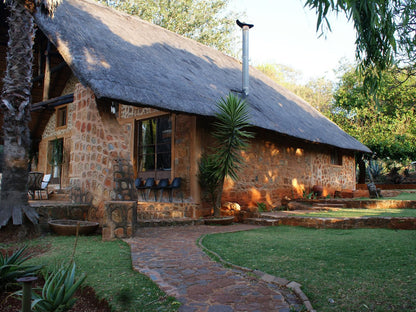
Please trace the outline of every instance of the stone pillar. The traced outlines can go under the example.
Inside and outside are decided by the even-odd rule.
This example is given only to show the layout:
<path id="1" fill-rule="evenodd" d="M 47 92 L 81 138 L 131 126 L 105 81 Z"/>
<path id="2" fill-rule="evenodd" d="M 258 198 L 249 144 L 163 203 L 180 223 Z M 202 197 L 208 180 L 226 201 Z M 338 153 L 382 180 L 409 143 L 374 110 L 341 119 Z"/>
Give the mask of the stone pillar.
<path id="1" fill-rule="evenodd" d="M 111 240 L 115 238 L 123 238 L 130 237 L 134 234 L 137 217 L 137 201 L 111 201 L 105 203 L 105 206 L 103 219 L 102 240 L 107 241 Z"/>
<path id="2" fill-rule="evenodd" d="M 102 220 L 104 213 L 104 202 L 115 199 L 114 191 L 114 182 L 113 161 L 116 159 L 126 159 L 130 161 L 130 156 L 123 129 L 118 122 L 115 115 L 111 114 L 110 109 L 110 103 L 105 103 L 97 102 L 94 92 L 80 84 L 77 84 L 74 93 L 74 113 L 72 114 L 73 122 L 71 154 L 70 156 L 71 164 L 70 172 L 69 176 L 71 185 L 79 187 L 82 192 L 89 195 L 92 199 L 92 204 L 95 209 L 95 219 Z"/>

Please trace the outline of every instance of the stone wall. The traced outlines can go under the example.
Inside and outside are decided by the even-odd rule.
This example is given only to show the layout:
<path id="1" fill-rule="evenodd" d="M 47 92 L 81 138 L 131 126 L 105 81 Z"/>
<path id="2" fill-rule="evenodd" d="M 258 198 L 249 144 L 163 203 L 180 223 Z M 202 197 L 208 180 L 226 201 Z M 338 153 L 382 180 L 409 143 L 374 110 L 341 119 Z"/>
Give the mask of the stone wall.
<path id="1" fill-rule="evenodd" d="M 132 168 L 136 168 L 135 159 L 135 121 L 141 118 L 151 118 L 167 113 L 150 108 L 119 105 L 119 112 L 117 116 L 110 112 L 111 103 L 98 101 L 90 90 L 77 83 L 74 92 L 74 102 L 68 106 L 68 125 L 64 132 L 55 129 L 55 115 L 50 119 L 39 148 L 43 152 L 42 159 L 46 159 L 46 154 L 48 141 L 59 136 L 64 137 L 65 149 L 67 153 L 62 184 L 68 184 L 93 198 L 92 204 L 96 219 L 101 221 L 105 212 L 104 202 L 120 199 L 115 192 L 113 162 L 118 159 L 124 159 L 131 163 Z M 265 203 L 269 208 L 281 205 L 281 201 L 285 196 L 291 198 L 302 197 L 303 192 L 309 193 L 313 185 L 323 185 L 325 195 L 336 190 L 355 188 L 355 163 L 353 154 L 344 152 L 341 165 L 330 165 L 330 149 L 322 145 L 308 143 L 259 129 L 248 150 L 243 153 L 245 164 L 240 173 L 238 183 L 227 179 L 224 190 L 223 202 L 237 202 L 244 207 L 256 207 L 258 202 Z M 183 114 L 172 114 L 173 137 L 172 142 L 172 165 L 171 178 L 182 177 L 181 191 L 184 203 L 195 203 L 191 216 L 198 218 L 211 210 L 207 203 L 202 199 L 197 176 L 198 172 L 198 161 L 202 151 L 212 144 L 209 132 L 210 119 Z M 123 200 L 136 200 L 132 194 Z"/>
<path id="2" fill-rule="evenodd" d="M 114 184 L 113 161 L 117 159 L 130 159 L 130 155 L 128 147 L 128 141 L 125 136 L 124 128 L 117 122 L 116 116 L 110 113 L 109 107 L 109 103 L 97 103 L 95 96 L 91 90 L 84 87 L 80 84 L 77 84 L 74 93 L 74 100 L 75 112 L 73 115 L 73 119 L 74 126 L 72 132 L 72 139 L 70 151 L 70 160 L 69 177 L 71 185 L 80 188 L 83 192 L 87 192 L 91 194 L 93 198 L 92 204 L 97 210 L 96 218 L 101 221 L 104 211 L 104 201 L 115 200 Z"/>
<path id="3" fill-rule="evenodd" d="M 372 228 L 385 228 L 399 230 L 397 229 L 406 230 L 416 230 L 416 218 L 410 217 L 372 217 L 350 218 L 317 218 L 299 217 L 293 216 L 295 217 L 285 217 L 278 220 L 271 225 L 277 225 L 300 226 L 309 228 L 324 229 L 349 229 Z M 260 220 L 259 224 L 262 224 Z"/>
<path id="4" fill-rule="evenodd" d="M 184 218 L 199 218 L 199 204 L 187 202 L 137 202 L 137 216 L 139 220 L 163 219 Z"/>
<path id="5" fill-rule="evenodd" d="M 71 139 L 74 119 L 75 107 L 73 103 L 67 104 L 67 123 L 66 127 L 60 128 L 56 128 L 56 113 L 52 115 L 48 122 L 42 135 L 42 139 L 39 144 L 39 148 L 38 161 L 37 166 L 32 166 L 32 170 L 42 172 L 45 174 L 52 173 L 52 167 L 49 162 L 48 155 L 48 146 L 50 142 L 56 139 L 64 139 L 64 147 L 63 162 L 61 166 L 61 187 L 64 188 L 69 186 L 69 178 L 68 176 L 70 168 L 70 157 Z"/>
<path id="6" fill-rule="evenodd" d="M 309 144 L 277 135 L 264 132 L 257 132 L 255 137 L 247 151 L 243 153 L 245 164 L 239 174 L 238 182 L 227 179 L 224 187 L 223 202 L 237 202 L 241 205 L 256 206 L 258 202 L 264 203 L 270 208 L 279 207 L 283 197 L 296 198 L 302 197 L 304 192 L 309 193 L 314 185 L 322 185 L 324 189 L 324 196 L 337 190 L 346 189 L 353 189 L 355 185 L 355 161 L 353 153 L 344 153 L 342 159 L 342 165 L 330 165 L 330 150 L 323 146 Z"/>
<path id="7" fill-rule="evenodd" d="M 90 220 L 90 205 L 86 204 L 81 204 L 59 203 L 53 202 L 55 203 L 41 203 L 43 204 L 32 203 L 31 205 L 39 215 L 39 225 L 44 233 L 48 230 L 48 221 L 51 220 L 65 219 L 76 220 Z"/>

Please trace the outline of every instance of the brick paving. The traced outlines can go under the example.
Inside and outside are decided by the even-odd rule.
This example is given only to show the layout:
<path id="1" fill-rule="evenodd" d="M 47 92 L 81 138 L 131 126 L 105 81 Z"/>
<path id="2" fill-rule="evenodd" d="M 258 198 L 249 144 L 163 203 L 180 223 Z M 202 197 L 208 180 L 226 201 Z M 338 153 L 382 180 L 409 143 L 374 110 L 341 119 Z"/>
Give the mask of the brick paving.
<path id="1" fill-rule="evenodd" d="M 295 296 L 285 289 L 281 289 L 276 285 L 249 275 L 239 270 L 226 268 L 219 263 L 211 260 L 197 245 L 196 241 L 203 234 L 246 230 L 258 228 L 258 226 L 239 224 L 224 227 L 199 225 L 195 226 L 158 227 L 150 228 L 140 228 L 134 237 L 126 240 L 131 247 L 133 265 L 136 270 L 150 277 L 164 291 L 175 298 L 183 304 L 178 311 L 191 312 L 264 311 L 273 311 L 286 312 L 291 311 L 288 301 L 292 304 L 296 302 Z"/>

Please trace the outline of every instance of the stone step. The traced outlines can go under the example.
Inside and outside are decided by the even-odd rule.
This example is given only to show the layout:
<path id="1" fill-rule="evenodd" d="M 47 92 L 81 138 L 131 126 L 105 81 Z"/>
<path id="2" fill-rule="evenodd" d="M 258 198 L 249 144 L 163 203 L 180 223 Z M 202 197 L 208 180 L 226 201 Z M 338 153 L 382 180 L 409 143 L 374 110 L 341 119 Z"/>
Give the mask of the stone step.
<path id="1" fill-rule="evenodd" d="M 267 226 L 277 226 L 279 225 L 279 221 L 278 219 L 274 219 L 256 218 L 248 218 L 244 220 L 245 225 L 246 224 L 258 225 Z"/>
<path id="2" fill-rule="evenodd" d="M 70 198 L 69 194 L 61 193 L 57 193 L 54 191 L 49 193 L 49 199 L 53 200 L 62 201 L 69 201 L 70 199 Z"/>
<path id="3" fill-rule="evenodd" d="M 262 212 L 260 216 L 256 218 L 257 217 L 250 218 L 253 219 L 263 219 L 274 220 L 278 220 L 282 217 L 281 213 L 271 212 Z"/>
<path id="4" fill-rule="evenodd" d="M 175 226 L 196 225 L 200 225 L 204 224 L 204 220 L 200 219 L 182 218 L 176 218 L 172 219 L 153 219 L 141 220 L 137 220 L 137 223 L 138 227 L 158 227 Z"/>
<path id="5" fill-rule="evenodd" d="M 313 209 L 317 209 L 317 208 L 321 209 L 326 208 L 345 208 L 346 206 L 345 204 L 341 203 L 314 203 L 312 207 Z"/>

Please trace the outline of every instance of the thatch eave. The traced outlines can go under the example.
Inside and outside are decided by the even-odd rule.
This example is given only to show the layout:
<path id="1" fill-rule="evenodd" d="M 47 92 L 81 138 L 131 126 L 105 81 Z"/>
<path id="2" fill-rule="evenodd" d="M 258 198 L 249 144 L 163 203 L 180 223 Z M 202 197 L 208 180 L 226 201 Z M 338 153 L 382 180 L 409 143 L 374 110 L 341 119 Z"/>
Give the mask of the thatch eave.
<path id="1" fill-rule="evenodd" d="M 53 18 L 36 14 L 35 19 L 40 28 L 57 48 L 81 83 L 90 88 L 100 98 L 108 98 L 129 103 L 138 103 L 165 111 L 180 112 L 204 116 L 214 116 L 216 109 L 215 102 L 233 90 L 241 89 L 241 62 L 218 51 L 149 23 L 88 0 L 65 0 L 57 9 Z M 250 68 L 250 94 L 248 98 L 252 125 L 258 127 L 312 142 L 335 146 L 343 149 L 370 152 L 368 148 L 347 134 L 304 101 L 279 85 L 254 68 Z"/>

